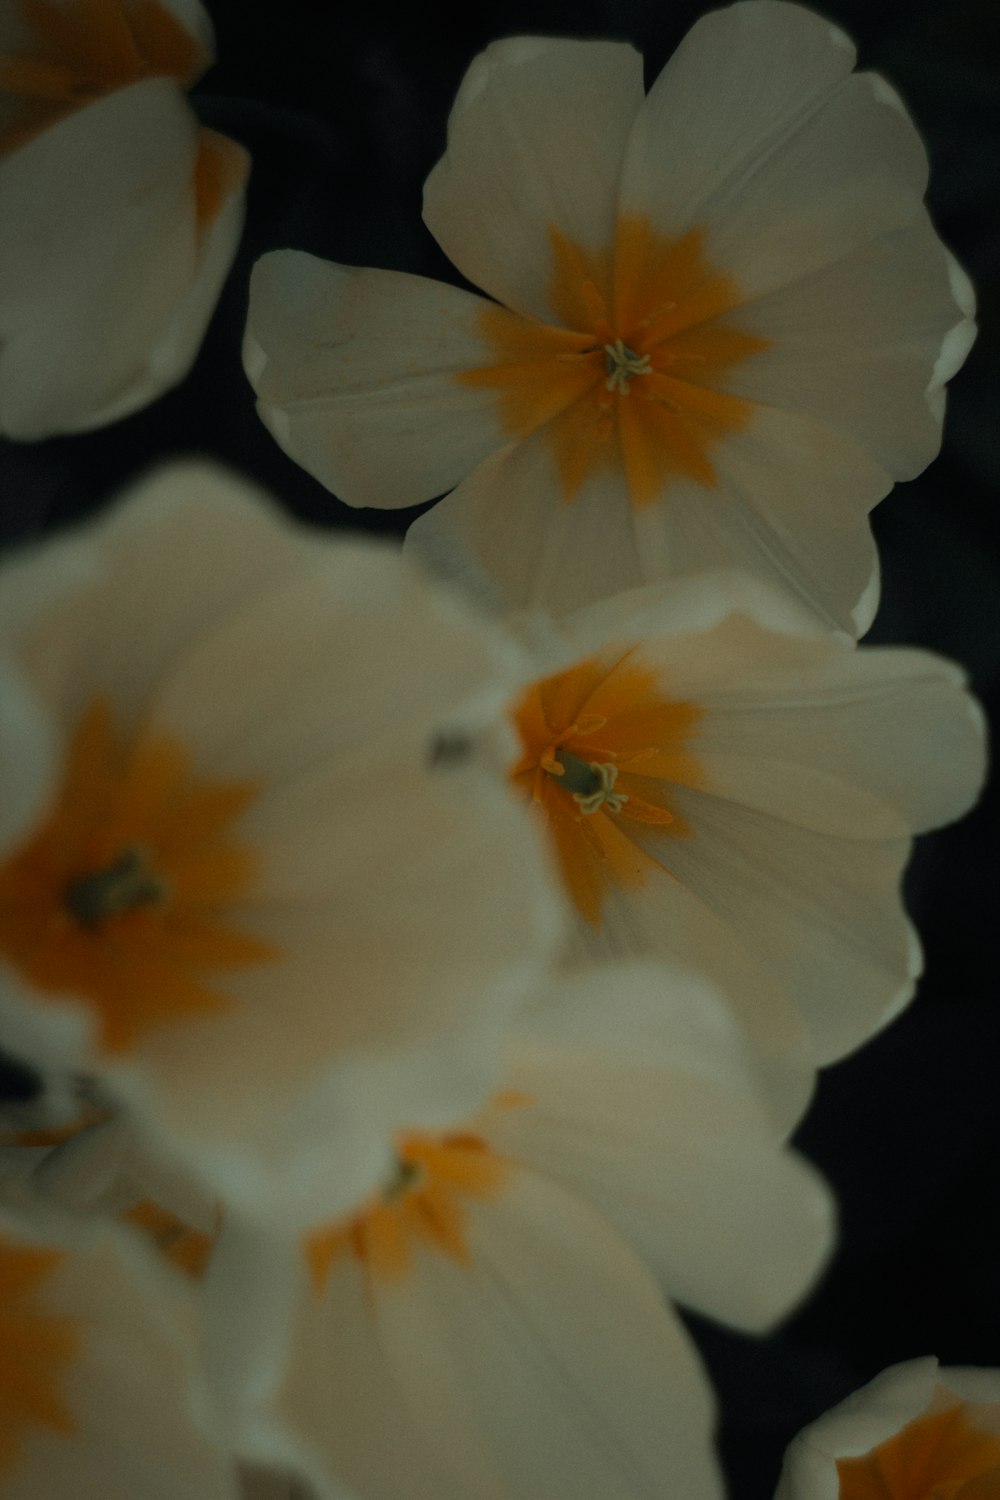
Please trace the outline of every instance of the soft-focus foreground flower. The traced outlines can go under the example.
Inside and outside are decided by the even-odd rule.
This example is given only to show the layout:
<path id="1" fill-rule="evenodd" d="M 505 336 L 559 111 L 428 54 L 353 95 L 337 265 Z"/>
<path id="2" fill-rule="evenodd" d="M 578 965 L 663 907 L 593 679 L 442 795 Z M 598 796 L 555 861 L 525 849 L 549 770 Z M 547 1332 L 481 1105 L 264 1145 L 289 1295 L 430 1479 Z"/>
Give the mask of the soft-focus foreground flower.
<path id="1" fill-rule="evenodd" d="M 938 452 L 946 382 L 972 341 L 973 298 L 967 280 L 938 241 L 921 202 L 928 172 L 924 149 L 895 92 L 876 74 L 853 75 L 854 47 L 827 21 L 798 6 L 755 0 L 701 18 L 644 99 L 641 57 L 625 44 L 517 38 L 493 44 L 470 67 L 450 117 L 447 152 L 425 184 L 425 223 L 461 272 L 504 306 L 412 275 L 335 266 L 289 250 L 266 256 L 254 273 L 245 357 L 262 417 L 287 453 L 351 505 L 404 506 L 459 488 L 412 527 L 412 541 L 436 561 L 516 605 L 538 603 L 558 612 L 663 576 L 719 565 L 746 567 L 802 597 L 828 622 L 858 634 L 869 626 L 878 598 L 877 562 L 866 515 L 897 479 L 916 475 Z"/>
<path id="2" fill-rule="evenodd" d="M 0 27 L 0 433 L 24 439 L 101 426 L 152 401 L 184 376 L 193 362 L 239 241 L 249 157 L 239 144 L 200 126 L 183 93 L 212 63 L 212 30 L 198 0 L 5 0 Z"/>
<path id="3" fill-rule="evenodd" d="M 66 1500 L 107 1495 L 108 1500 L 240 1500 L 236 1470 L 227 1452 L 199 1431 L 194 1412 L 197 1374 L 194 1314 L 180 1279 L 167 1276 L 111 1225 L 25 1221 L 5 1211 L 0 1218 L 0 1495 L 5 1500 Z"/>
<path id="4" fill-rule="evenodd" d="M 780 1145 L 758 1100 L 743 1041 L 712 989 L 657 965 L 620 965 L 568 979 L 518 1025 L 503 1091 L 456 1131 L 401 1134 L 394 1177 L 356 1216 L 307 1235 L 287 1368 L 267 1349 L 232 1372 L 233 1390 L 249 1382 L 252 1399 L 236 1412 L 237 1446 L 253 1459 L 302 1466 L 321 1497 L 345 1488 L 375 1500 L 610 1500 L 719 1497 L 721 1485 L 711 1450 L 711 1392 L 691 1345 L 663 1293 L 745 1330 L 767 1328 L 804 1293 L 832 1241 L 830 1200 L 818 1177 Z M 232 1275 L 225 1224 L 207 1280 L 209 1298 L 252 1320 L 259 1299 L 252 1278 Z"/>
<path id="5" fill-rule="evenodd" d="M 970 805 L 983 779 L 983 720 L 957 666 L 917 650 L 851 648 L 816 628 L 782 596 L 736 574 L 709 576 L 631 592 L 567 618 L 561 666 L 527 688 L 512 708 L 523 749 L 511 776 L 547 829 L 564 883 L 576 907 L 580 937 L 593 952 L 654 952 L 709 974 L 726 989 L 765 1059 L 780 1066 L 795 1059 L 804 1020 L 809 1063 L 829 1063 L 867 1039 L 904 1004 L 920 967 L 920 949 L 901 902 L 900 876 L 914 833 L 957 817 Z"/>
<path id="6" fill-rule="evenodd" d="M 259 1208 L 270 1193 L 288 1199 L 327 1180 L 342 1211 L 384 1175 L 386 1130 L 413 1120 L 440 1127 L 478 1102 L 510 1010 L 543 976 L 560 909 L 533 828 L 510 797 L 501 771 L 514 749 L 502 706 L 518 680 L 509 642 L 462 611 L 394 551 L 361 541 L 335 542 L 296 526 L 253 491 L 210 470 L 188 465 L 159 474 L 94 526 L 10 561 L 3 574 L 4 619 L 0 645 L 13 688 L 3 696 L 0 737 L 9 751 L 0 835 L 0 1015 L 15 1055 L 96 1080 L 97 1090 L 134 1108 L 149 1131 L 226 1194 Z"/>
<path id="7" fill-rule="evenodd" d="M 980 1368 L 938 1368 L 937 1358 L 927 1357 L 890 1367 L 859 1391 L 805 1429 L 789 1447 L 775 1500 L 995 1500 L 1000 1494 L 1000 1370 Z"/>

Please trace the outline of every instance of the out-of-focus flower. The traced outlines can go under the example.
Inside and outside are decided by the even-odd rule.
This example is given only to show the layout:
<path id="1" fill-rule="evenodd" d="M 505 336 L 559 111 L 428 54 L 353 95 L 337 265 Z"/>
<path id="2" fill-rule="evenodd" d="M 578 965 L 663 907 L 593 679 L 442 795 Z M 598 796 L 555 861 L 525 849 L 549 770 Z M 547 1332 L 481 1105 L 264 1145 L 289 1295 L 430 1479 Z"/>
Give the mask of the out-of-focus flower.
<path id="1" fill-rule="evenodd" d="M 267 255 L 254 272 L 245 356 L 263 419 L 287 453 L 351 505 L 405 506 L 459 486 L 410 530 L 413 543 L 446 568 L 513 605 L 538 604 L 558 613 L 647 581 L 713 566 L 745 567 L 801 597 L 827 622 L 856 635 L 868 627 L 877 603 L 879 573 L 866 515 L 897 479 L 918 474 L 939 449 L 945 384 L 973 339 L 971 287 L 936 237 L 921 201 L 928 172 L 924 149 L 895 92 L 877 75 L 853 75 L 854 47 L 829 22 L 796 5 L 751 0 L 701 18 L 644 99 L 641 57 L 627 45 L 520 37 L 493 44 L 470 65 L 450 118 L 447 151 L 425 185 L 424 218 L 458 269 L 499 303 L 410 275 L 335 266 L 289 250 Z"/>
<path id="2" fill-rule="evenodd" d="M 321 1497 L 344 1486 L 373 1500 L 571 1500 L 673 1495 L 695 1500 L 722 1494 L 711 1446 L 712 1406 L 709 1386 L 680 1323 L 661 1292 L 743 1329 L 767 1328 L 803 1294 L 831 1246 L 830 1200 L 820 1180 L 781 1145 L 757 1100 L 744 1042 L 712 989 L 657 965 L 621 965 L 569 978 L 517 1024 L 505 1090 L 457 1131 L 400 1135 L 396 1171 L 386 1187 L 352 1218 L 309 1235 L 285 1369 L 267 1350 L 231 1378 L 250 1385 L 251 1397 L 238 1413 L 236 1446 L 257 1461 L 299 1462 Z M 227 1276 L 228 1234 L 224 1225 L 206 1289 L 210 1298 L 240 1309 L 257 1309 L 253 1280 Z"/>
<path id="3" fill-rule="evenodd" d="M 1000 1493 L 1000 1370 L 981 1368 L 939 1368 L 937 1358 L 925 1357 L 891 1367 L 804 1430 L 788 1448 L 775 1500 L 926 1500 L 995 1500 Z"/>
<path id="4" fill-rule="evenodd" d="M 183 94 L 212 63 L 212 30 L 198 0 L 8 0 L 0 24 L 0 433 L 23 440 L 101 426 L 144 406 L 182 379 L 193 362 L 240 240 L 249 157 L 240 145 L 200 125 Z"/>
<path id="5" fill-rule="evenodd" d="M 112 1225 L 25 1220 L 5 1211 L 0 1218 L 0 1495 L 6 1500 L 62 1500 L 66 1497 L 100 1495 L 148 1500 L 168 1494 L 178 1500 L 240 1500 L 237 1472 L 229 1454 L 196 1426 L 194 1406 L 198 1382 L 196 1322 L 182 1283 L 156 1267 Z"/>
<path id="6" fill-rule="evenodd" d="M 809 1065 L 828 1063 L 865 1041 L 894 1015 L 912 992 L 921 952 L 902 905 L 899 879 L 914 833 L 953 819 L 967 809 L 980 788 L 984 766 L 982 717 L 957 666 L 918 650 L 850 648 L 816 627 L 780 595 L 737 575 L 708 575 L 671 585 L 651 586 L 592 607 L 564 620 L 563 665 L 526 689 L 512 709 L 523 747 L 512 778 L 545 825 L 579 918 L 579 937 L 592 952 L 654 952 L 712 976 L 729 994 L 764 1057 L 779 1068 L 797 1056 L 804 1021 Z"/>
<path id="7" fill-rule="evenodd" d="M 480 624 L 389 547 L 329 540 L 295 525 L 245 486 L 194 465 L 163 472 L 94 526 L 9 562 L 2 577 L 5 612 L 0 651 L 20 692 L 2 703 L 18 720 L 0 733 L 11 748 L 0 842 L 0 1012 L 14 1051 L 46 1067 L 85 1074 L 222 1194 L 262 1210 L 275 1193 L 288 1203 L 328 1182 L 342 1212 L 384 1175 L 386 1128 L 413 1121 L 440 1128 L 478 1102 L 511 1010 L 543 977 L 562 908 L 529 818 L 511 800 L 501 769 L 515 746 L 503 707 L 523 668 L 506 636 Z"/>

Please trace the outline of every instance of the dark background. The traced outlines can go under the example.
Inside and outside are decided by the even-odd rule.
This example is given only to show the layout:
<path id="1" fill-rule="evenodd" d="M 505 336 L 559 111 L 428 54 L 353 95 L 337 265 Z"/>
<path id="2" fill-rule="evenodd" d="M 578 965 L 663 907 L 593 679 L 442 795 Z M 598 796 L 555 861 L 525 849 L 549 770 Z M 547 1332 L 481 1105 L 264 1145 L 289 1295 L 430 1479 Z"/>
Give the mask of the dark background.
<path id="1" fill-rule="evenodd" d="M 645 54 L 649 82 L 705 4 L 579 1 L 571 6 L 533 0 L 465 6 L 457 16 L 432 3 L 396 8 L 288 0 L 257 7 L 248 0 L 207 0 L 216 24 L 219 62 L 195 90 L 201 119 L 242 141 L 254 155 L 246 237 L 198 362 L 187 382 L 143 412 L 101 432 L 32 445 L 0 444 L 0 523 L 6 540 L 48 529 L 97 508 L 129 477 L 169 454 L 209 453 L 272 488 L 292 510 L 326 526 L 402 531 L 415 512 L 351 512 L 285 458 L 258 421 L 238 359 L 250 265 L 265 250 L 289 245 L 344 262 L 395 268 L 459 280 L 419 219 L 422 181 L 443 149 L 448 108 L 468 62 L 489 40 L 521 32 L 632 40 Z M 1000 1364 L 1000 1027 L 997 1017 L 997 802 L 995 790 L 964 823 L 921 841 L 909 878 L 909 900 L 926 949 L 926 974 L 910 1011 L 864 1051 L 825 1074 L 798 1141 L 831 1180 L 841 1204 L 841 1250 L 820 1288 L 799 1315 L 768 1340 L 746 1340 L 690 1320 L 722 1399 L 724 1455 L 734 1500 L 770 1500 L 785 1444 L 800 1427 L 890 1363 L 931 1352 L 947 1363 Z M 998 366 L 1000 362 L 1000 8 L 991 0 L 841 0 L 822 9 L 859 42 L 860 64 L 882 72 L 896 85 L 924 133 L 933 166 L 929 202 L 940 231 L 979 288 L 982 331 L 964 372 L 953 382 L 944 451 L 925 476 L 894 491 L 874 515 L 885 570 L 883 603 L 870 640 L 926 645 L 962 660 L 995 718 L 1000 650 Z"/>

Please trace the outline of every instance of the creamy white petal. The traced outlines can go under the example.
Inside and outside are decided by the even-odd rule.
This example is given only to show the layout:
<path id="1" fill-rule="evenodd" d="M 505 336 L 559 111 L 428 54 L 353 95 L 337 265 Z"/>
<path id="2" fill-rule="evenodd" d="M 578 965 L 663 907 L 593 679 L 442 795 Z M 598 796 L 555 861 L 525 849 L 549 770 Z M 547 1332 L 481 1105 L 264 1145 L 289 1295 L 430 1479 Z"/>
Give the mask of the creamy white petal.
<path id="1" fill-rule="evenodd" d="M 754 301 L 729 317 L 728 322 L 771 339 L 772 345 L 729 373 L 726 386 L 732 393 L 782 409 L 801 412 L 828 424 L 861 446 L 895 478 L 910 479 L 935 457 L 941 442 L 941 387 L 962 363 L 974 336 L 974 300 L 967 296 L 963 277 L 955 283 L 949 269 L 954 264 L 922 210 L 913 224 L 860 246 L 838 261 Z"/>
<path id="2" fill-rule="evenodd" d="M 623 473 L 612 467 L 589 478 L 571 503 L 562 499 L 558 475 L 544 429 L 518 444 L 505 447 L 481 465 L 454 491 L 410 526 L 405 543 L 435 569 L 487 607 L 499 610 L 539 607 L 560 615 L 594 599 L 629 588 L 651 576 L 645 572 Z"/>
<path id="3" fill-rule="evenodd" d="M 364 1284 L 356 1262 L 337 1261 L 318 1307 L 304 1309 L 296 1340 L 298 1357 L 281 1400 L 281 1414 L 332 1474 L 374 1500 L 463 1500 L 471 1494 L 493 1500 L 548 1496 L 579 1500 L 630 1500 L 676 1493 L 694 1500 L 721 1495 L 721 1483 L 711 1452 L 712 1406 L 707 1383 L 682 1329 L 626 1246 L 587 1206 L 555 1185 L 518 1169 L 493 1202 L 469 1202 L 468 1219 L 469 1268 L 431 1249 L 419 1250 L 411 1274 L 395 1285 Z"/>
<path id="4" fill-rule="evenodd" d="M 272 1193 L 297 1200 L 301 1212 L 341 1212 L 382 1176 L 391 1130 L 416 1123 L 439 1127 L 467 1114 L 492 1084 L 499 1033 L 512 1010 L 539 981 L 558 935 L 560 908 L 529 814 L 509 797 L 504 776 L 514 747 L 503 709 L 521 677 L 521 663 L 508 640 L 441 596 L 391 548 L 312 535 L 214 471 L 185 466 L 157 478 L 93 529 L 11 565 L 16 626 L 8 645 L 68 736 L 88 704 L 106 695 L 124 732 L 161 731 L 185 750 L 199 779 L 260 788 L 233 833 L 260 861 L 253 885 L 207 919 L 273 946 L 273 956 L 214 971 L 212 958 L 175 961 L 229 1001 L 227 1010 L 152 1027 L 120 1058 L 89 1034 L 95 1008 L 52 993 L 38 1006 L 26 978 L 3 990 L 3 1008 L 22 1044 L 97 1071 L 191 1167 L 253 1207 Z M 67 594 L 30 616 L 31 580 L 67 559 Z M 328 1210 L 312 1197 L 337 1140 L 344 1160 Z M 148 962 L 172 972 L 167 932 Z M 73 564 L 90 550 L 93 573 Z"/>
<path id="5" fill-rule="evenodd" d="M 770 585 L 792 593 L 828 626 L 856 637 L 868 629 L 878 604 L 878 558 L 866 516 L 891 487 L 891 478 L 854 443 L 810 416 L 757 405 L 746 428 L 725 438 L 710 454 L 719 481 L 716 489 L 682 482 L 666 487 L 657 503 L 636 512 L 633 523 L 638 539 L 644 579 L 665 578 L 720 568 L 745 569 Z"/>
<path id="6" fill-rule="evenodd" d="M 244 353 L 246 371 L 258 397 L 258 413 L 285 452 L 341 499 L 356 506 L 402 507 L 432 498 L 452 487 L 504 440 L 495 393 L 458 382 L 459 373 L 489 363 L 492 351 L 474 327 L 484 301 L 466 292 L 425 278 L 390 271 L 366 270 L 327 263 L 307 254 L 286 250 L 263 256 L 253 271 Z"/>
<path id="7" fill-rule="evenodd" d="M 814 1280 L 832 1244 L 832 1200 L 819 1178 L 801 1160 L 780 1149 L 771 1119 L 760 1101 L 752 1058 L 717 991 L 670 966 L 620 964 L 566 981 L 518 1024 L 510 1086 L 526 1096 L 524 1102 L 488 1111 L 482 1129 L 493 1148 L 570 1188 L 596 1207 L 640 1253 L 671 1298 L 726 1323 L 759 1332 L 787 1313 Z"/>
<path id="8" fill-rule="evenodd" d="M 433 235 L 463 275 L 509 307 L 552 322 L 550 228 L 588 249 L 602 251 L 611 246 L 615 221 L 617 188 L 623 153 L 630 128 L 643 99 L 642 60 L 636 51 L 625 44 L 516 37 L 494 43 L 474 60 L 464 78 L 449 119 L 447 151 L 424 185 L 424 219 Z"/>
<path id="9" fill-rule="evenodd" d="M 47 1318 L 75 1320 L 76 1351 L 61 1370 L 54 1371 L 55 1390 L 74 1426 L 70 1433 L 28 1423 L 16 1430 L 18 1455 L 3 1477 L 4 1500 L 38 1500 L 38 1496 L 127 1495 L 138 1500 L 239 1500 L 236 1471 L 225 1448 L 199 1431 L 198 1379 L 194 1314 L 186 1288 L 151 1264 L 107 1225 L 84 1232 L 35 1216 L 29 1227 L 5 1216 L 3 1226 L 8 1245 L 62 1251 L 62 1258 L 43 1278 L 31 1299 L 33 1310 Z"/>
<path id="10" fill-rule="evenodd" d="M 774 1127 L 780 1134 L 789 1134 L 803 1117 L 815 1085 L 815 1054 L 795 994 L 785 988 L 754 944 L 735 931 L 726 913 L 713 910 L 698 894 L 670 877 L 659 878 L 654 872 L 644 886 L 630 890 L 610 889 L 599 931 L 578 922 L 575 953 L 593 962 L 616 958 L 655 958 L 690 973 L 702 975 L 726 998 L 749 1040 Z"/>
<path id="11" fill-rule="evenodd" d="M 837 1500 L 841 1490 L 836 1465 L 838 1458 L 859 1458 L 898 1434 L 906 1425 L 928 1412 L 958 1400 L 976 1403 L 975 1424 L 983 1432 L 1000 1435 L 1000 1370 L 954 1367 L 939 1368 L 936 1357 L 927 1356 L 891 1366 L 804 1429 L 787 1449 L 775 1500 Z M 981 1491 L 971 1484 L 969 1494 Z"/>
<path id="12" fill-rule="evenodd" d="M 892 89 L 876 75 L 850 76 L 855 51 L 843 33 L 803 7 L 752 0 L 708 14 L 694 26 L 659 77 L 638 119 L 626 155 L 620 204 L 626 211 L 647 213 L 661 233 L 676 234 L 707 225 L 711 259 L 734 277 L 745 294 L 760 294 L 841 257 L 855 246 L 905 225 L 918 215 L 927 176 L 926 156 L 917 134 Z"/>
<path id="13" fill-rule="evenodd" d="M 203 231 L 198 225 L 193 180 L 201 137 L 196 118 L 172 79 L 154 78 L 123 88 L 72 114 L 0 161 L 0 196 L 5 228 L 0 240 L 0 337 L 0 430 L 16 438 L 34 438 L 101 425 L 148 401 L 182 377 L 193 358 L 237 243 L 242 219 L 242 182 L 248 158 L 230 142 L 234 174 L 213 225 Z"/>
<path id="14" fill-rule="evenodd" d="M 911 843 L 905 838 L 863 841 L 826 836 L 697 791 L 675 788 L 674 805 L 696 833 L 691 839 L 663 840 L 637 834 L 636 839 L 765 962 L 783 991 L 796 999 L 809 1029 L 817 1063 L 829 1063 L 853 1049 L 887 1024 L 909 998 L 921 966 L 919 945 L 904 912 L 898 885 Z M 665 910 L 672 901 L 669 875 L 662 878 Z"/>
<path id="15" fill-rule="evenodd" d="M 542 608 L 558 616 L 644 583 L 720 568 L 748 569 L 770 584 L 791 592 L 826 624 L 854 636 L 869 628 L 877 602 L 877 557 L 866 516 L 891 486 L 891 478 L 853 443 L 811 417 L 760 406 L 745 430 L 730 435 L 710 454 L 719 479 L 715 488 L 680 480 L 666 484 L 654 504 L 632 507 L 624 472 L 613 463 L 591 474 L 571 502 L 562 499 L 557 469 L 545 428 L 494 455 L 410 528 L 406 542 L 438 570 L 488 606 L 511 609 Z"/>

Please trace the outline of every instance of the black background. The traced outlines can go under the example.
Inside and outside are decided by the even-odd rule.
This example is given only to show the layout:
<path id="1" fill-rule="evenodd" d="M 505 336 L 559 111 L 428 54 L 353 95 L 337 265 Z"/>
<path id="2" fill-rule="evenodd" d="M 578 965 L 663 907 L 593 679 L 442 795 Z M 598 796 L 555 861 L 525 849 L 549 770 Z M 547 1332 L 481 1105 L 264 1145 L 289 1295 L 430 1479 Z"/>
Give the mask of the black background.
<path id="1" fill-rule="evenodd" d="M 207 0 L 216 25 L 218 62 L 194 93 L 201 119 L 245 143 L 254 156 L 246 237 L 197 365 L 186 383 L 144 411 L 104 431 L 32 445 L 0 444 L 0 522 L 5 540 L 30 535 L 97 508 L 128 478 L 164 456 L 211 453 L 268 485 L 295 512 L 325 526 L 401 531 L 415 512 L 348 511 L 284 457 L 259 422 L 238 360 L 249 268 L 264 250 L 291 245 L 339 261 L 388 267 L 460 280 L 420 222 L 421 183 L 443 149 L 447 112 L 466 65 L 489 40 L 521 32 L 630 40 L 644 52 L 650 82 L 704 4 L 582 1 L 571 6 L 532 0 L 519 4 L 363 6 L 289 0 L 258 7 L 246 0 Z M 690 1320 L 722 1399 L 722 1448 L 734 1500 L 770 1500 L 785 1444 L 801 1426 L 891 1362 L 933 1352 L 945 1363 L 1000 1364 L 1000 1026 L 997 1019 L 998 862 L 995 791 L 962 824 L 921 841 L 909 878 L 909 900 L 926 948 L 926 971 L 917 1000 L 898 1022 L 862 1052 L 825 1074 L 798 1141 L 831 1180 L 841 1204 L 842 1239 L 835 1263 L 805 1308 L 773 1338 L 754 1341 Z M 859 43 L 861 65 L 883 72 L 898 88 L 922 130 L 933 163 L 929 202 L 940 231 L 978 286 L 983 331 L 966 367 L 953 383 L 944 450 L 924 476 L 896 490 L 875 512 L 884 573 L 883 604 L 869 640 L 926 645 L 962 660 L 990 710 L 996 711 L 1000 632 L 998 365 L 1000 361 L 1000 9 L 991 1 L 842 0 L 823 9 Z"/>

